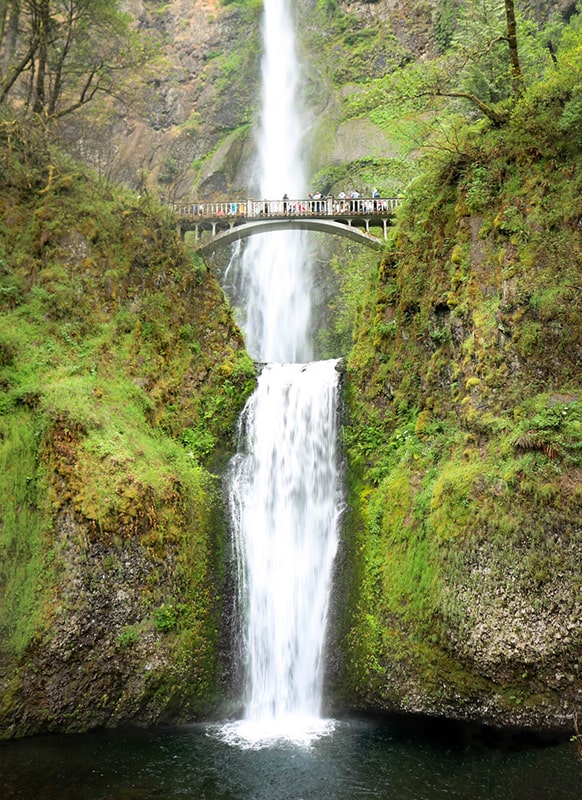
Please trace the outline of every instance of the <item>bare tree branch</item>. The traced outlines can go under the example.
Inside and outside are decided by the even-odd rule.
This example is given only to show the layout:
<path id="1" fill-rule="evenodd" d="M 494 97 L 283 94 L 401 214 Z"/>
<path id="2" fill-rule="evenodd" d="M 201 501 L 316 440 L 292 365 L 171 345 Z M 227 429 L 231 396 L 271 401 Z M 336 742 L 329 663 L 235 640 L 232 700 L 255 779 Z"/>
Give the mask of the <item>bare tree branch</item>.
<path id="1" fill-rule="evenodd" d="M 31 41 L 28 49 L 17 64 L 12 65 L 9 70 L 0 82 L 0 104 L 2 104 L 11 90 L 14 84 L 22 73 L 23 73 L 32 61 L 38 46 L 38 40 L 35 36 Z"/>
<path id="2" fill-rule="evenodd" d="M 420 91 L 417 96 L 434 96 L 464 99 L 468 100 L 478 108 L 496 127 L 504 124 L 509 119 L 509 113 L 505 110 L 498 110 L 480 100 L 477 96 L 471 93 L 467 92 L 445 89 L 439 87 L 435 87 L 431 89 Z"/>
<path id="3" fill-rule="evenodd" d="M 51 118 L 56 120 L 71 113 L 85 105 L 93 99 L 100 88 L 100 84 L 99 80 L 92 86 L 95 77 L 98 73 L 98 67 L 95 67 L 88 76 L 84 86 L 78 99 L 76 102 L 62 109 L 57 113 L 53 114 Z"/>

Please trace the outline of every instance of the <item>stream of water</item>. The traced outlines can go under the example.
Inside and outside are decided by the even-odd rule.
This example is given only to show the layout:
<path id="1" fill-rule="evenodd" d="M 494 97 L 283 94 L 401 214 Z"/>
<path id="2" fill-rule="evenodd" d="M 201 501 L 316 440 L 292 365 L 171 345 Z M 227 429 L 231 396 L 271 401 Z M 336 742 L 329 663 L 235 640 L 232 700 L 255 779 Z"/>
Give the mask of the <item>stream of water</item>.
<path id="1" fill-rule="evenodd" d="M 237 560 L 239 609 L 243 624 L 245 684 L 244 718 L 221 729 L 222 737 L 241 746 L 268 746 L 279 740 L 307 743 L 331 729 L 332 723 L 321 718 L 323 659 L 332 566 L 337 546 L 338 512 L 341 506 L 336 453 L 336 418 L 338 375 L 335 361 L 312 362 L 309 264 L 304 235 L 293 231 L 256 236 L 249 242 L 239 263 L 230 266 L 239 273 L 238 283 L 245 287 L 243 328 L 248 349 L 257 361 L 266 362 L 253 397 L 247 404 L 241 420 L 241 453 L 231 462 L 229 496 Z M 258 146 L 260 190 L 264 197 L 302 196 L 304 189 L 301 130 L 297 91 L 300 69 L 296 56 L 289 0 L 266 0 L 264 10 L 262 123 Z"/>

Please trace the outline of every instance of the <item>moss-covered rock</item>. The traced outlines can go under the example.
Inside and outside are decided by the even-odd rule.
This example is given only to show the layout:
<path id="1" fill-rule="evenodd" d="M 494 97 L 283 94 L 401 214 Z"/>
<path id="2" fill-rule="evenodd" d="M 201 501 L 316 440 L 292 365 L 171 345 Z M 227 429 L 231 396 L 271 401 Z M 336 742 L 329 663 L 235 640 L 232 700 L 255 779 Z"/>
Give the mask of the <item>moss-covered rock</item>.
<path id="1" fill-rule="evenodd" d="M 337 691 L 345 701 L 358 707 L 408 710 L 534 727 L 571 726 L 573 713 L 582 705 L 581 579 L 582 531 L 580 524 L 582 309 L 579 290 L 582 267 L 581 153 L 578 135 L 562 124 L 576 73 L 574 68 L 527 94 L 504 129 L 465 135 L 455 156 L 442 156 L 429 176 L 413 185 L 399 220 L 390 251 L 375 276 L 347 366 L 348 420 L 346 439 L 350 479 L 349 557 L 344 560 L 343 578 L 352 591 L 343 625 L 344 659 Z"/>
<path id="2" fill-rule="evenodd" d="M 209 711 L 217 699 L 220 676 L 219 630 L 223 579 L 224 524 L 216 474 L 231 451 L 236 418 L 254 382 L 254 369 L 218 285 L 203 263 L 188 256 L 176 233 L 173 219 L 150 202 L 95 182 L 48 148 L 42 131 L 29 122 L 27 132 L 11 119 L 0 127 L 0 163 L 3 187 L 0 196 L 0 509 L 0 730 L 5 737 L 51 730 L 84 730 L 99 725 L 192 718 Z"/>

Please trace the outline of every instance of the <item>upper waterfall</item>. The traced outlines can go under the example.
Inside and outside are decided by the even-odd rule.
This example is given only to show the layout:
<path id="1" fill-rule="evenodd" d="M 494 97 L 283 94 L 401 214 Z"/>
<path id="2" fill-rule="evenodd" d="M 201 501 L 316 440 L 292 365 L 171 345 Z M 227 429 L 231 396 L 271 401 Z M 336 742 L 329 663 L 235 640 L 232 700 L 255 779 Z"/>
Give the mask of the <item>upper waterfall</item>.
<path id="1" fill-rule="evenodd" d="M 288 0 L 266 0 L 264 6 L 263 33 L 264 53 L 262 65 L 262 112 L 259 142 L 260 174 L 260 193 L 262 197 L 281 197 L 285 193 L 294 197 L 303 197 L 306 187 L 305 171 L 302 157 L 304 126 L 301 115 L 299 94 L 301 70 L 296 51 L 294 26 Z"/>
<path id="2" fill-rule="evenodd" d="M 240 282 L 245 296 L 246 318 L 243 323 L 247 348 L 256 360 L 270 362 L 304 362 L 312 359 L 311 334 L 311 282 L 307 261 L 307 241 L 304 233 L 291 231 L 259 235 L 248 242 L 242 260 Z M 303 141 L 304 125 L 301 118 L 298 94 L 301 70 L 295 47 L 295 33 L 289 0 L 265 0 L 263 27 L 263 83 L 260 132 L 258 138 L 258 172 L 260 191 L 264 197 L 303 196 L 306 182 L 303 158 Z"/>

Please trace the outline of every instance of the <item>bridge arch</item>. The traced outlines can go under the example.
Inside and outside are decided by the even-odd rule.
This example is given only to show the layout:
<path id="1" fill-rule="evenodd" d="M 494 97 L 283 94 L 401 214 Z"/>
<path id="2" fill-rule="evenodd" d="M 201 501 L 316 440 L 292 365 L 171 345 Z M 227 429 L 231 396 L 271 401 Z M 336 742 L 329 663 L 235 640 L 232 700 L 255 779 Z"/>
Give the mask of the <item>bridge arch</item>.
<path id="1" fill-rule="evenodd" d="M 207 241 L 201 240 L 197 246 L 198 251 L 203 255 L 208 255 L 220 244 L 228 244 L 257 234 L 283 230 L 309 230 L 343 236 L 375 250 L 381 250 L 383 246 L 383 241 L 377 237 L 350 225 L 332 220 L 303 218 L 299 217 L 276 220 L 255 220 L 237 225 L 227 230 L 219 232 Z"/>

